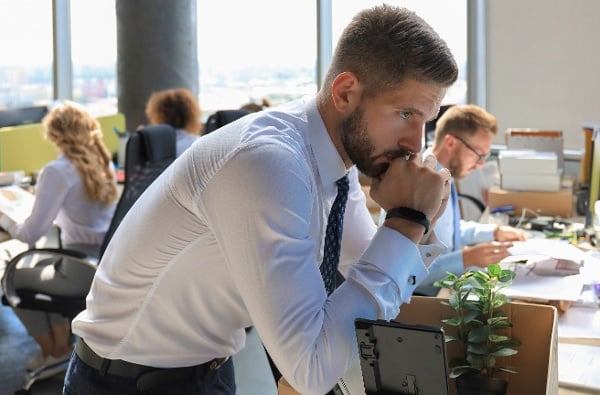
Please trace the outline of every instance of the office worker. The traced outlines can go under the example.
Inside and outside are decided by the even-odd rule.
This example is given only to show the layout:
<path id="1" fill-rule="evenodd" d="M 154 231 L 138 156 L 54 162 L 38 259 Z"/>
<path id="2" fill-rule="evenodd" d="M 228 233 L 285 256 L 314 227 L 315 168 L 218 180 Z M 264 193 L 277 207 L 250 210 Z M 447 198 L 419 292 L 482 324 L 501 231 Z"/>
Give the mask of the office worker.
<path id="1" fill-rule="evenodd" d="M 432 284 L 450 272 L 460 275 L 467 268 L 484 268 L 510 255 L 508 250 L 512 245 L 512 241 L 525 240 L 524 232 L 513 227 L 462 220 L 454 185 L 445 211 L 435 226 L 436 236 L 449 247 L 448 252 L 437 257 L 431 266 L 429 275 L 416 289 L 416 293 L 426 295 L 436 295 L 439 289 Z M 439 165 L 449 169 L 454 180 L 459 180 L 484 165 L 489 154 L 492 140 L 497 133 L 497 121 L 496 117 L 477 105 L 455 105 L 446 110 L 436 123 L 435 135 L 432 147 L 425 152 L 435 154 Z"/>
<path id="2" fill-rule="evenodd" d="M 97 255 L 114 212 L 118 193 L 110 154 L 102 139 L 101 124 L 74 103 L 67 101 L 53 108 L 42 121 L 46 139 L 53 143 L 59 152 L 58 157 L 44 166 L 36 184 L 34 205 L 30 215 L 23 223 L 17 223 L 7 216 L 0 216 L 0 225 L 14 238 L 32 245 L 49 232 L 54 223 L 60 227 L 60 235 L 63 246 Z M 68 320 L 57 314 L 49 314 L 33 310 L 15 309 L 17 315 L 41 349 L 27 364 L 27 369 L 32 370 L 67 359 L 72 349 L 69 342 L 70 328 Z M 67 296 L 85 295 L 89 290 L 93 273 L 76 265 L 70 265 L 66 259 L 59 262 L 43 261 L 34 267 L 17 271 L 14 280 L 17 288 L 26 288 L 33 285 L 35 289 L 61 293 Z"/>
<path id="3" fill-rule="evenodd" d="M 154 125 L 159 124 L 168 124 L 172 126 L 176 129 L 176 152 L 177 156 L 181 155 L 200 135 L 202 125 L 200 120 L 201 112 L 200 106 L 197 99 L 190 90 L 183 88 L 168 89 L 152 93 L 146 105 L 145 112 L 150 124 Z"/>
<path id="4" fill-rule="evenodd" d="M 435 170 L 435 157 L 408 153 L 420 152 L 425 122 L 435 117 L 447 89 L 457 78 L 457 66 L 445 42 L 419 16 L 403 8 L 382 5 L 359 12 L 343 32 L 321 89 L 315 96 L 253 113 L 202 137 L 157 178 L 124 219 L 107 248 L 87 299 L 87 308 L 73 320 L 73 331 L 80 337 L 65 377 L 65 394 L 167 394 L 235 394 L 233 365 L 229 357 L 244 348 L 246 327 L 253 325 L 283 376 L 300 394 L 323 394 L 331 390 L 358 355 L 353 323 L 356 317 L 393 319 L 412 294 L 416 283 L 427 274 L 427 265 L 440 249 L 434 232 L 426 232 L 427 218 L 433 222 L 443 211 L 450 190 L 448 169 Z M 337 184 L 345 191 L 345 175 L 350 181 L 344 216 L 340 268 L 347 279 L 328 296 L 320 270 L 322 257 L 328 256 L 324 272 L 335 275 L 335 250 L 329 261 L 331 243 L 325 241 L 328 219 L 337 195 Z M 366 206 L 366 199 L 358 184 L 358 169 L 373 178 L 371 197 L 386 209 L 398 208 L 382 227 L 376 228 Z M 329 291 L 335 287 L 325 276 Z"/>

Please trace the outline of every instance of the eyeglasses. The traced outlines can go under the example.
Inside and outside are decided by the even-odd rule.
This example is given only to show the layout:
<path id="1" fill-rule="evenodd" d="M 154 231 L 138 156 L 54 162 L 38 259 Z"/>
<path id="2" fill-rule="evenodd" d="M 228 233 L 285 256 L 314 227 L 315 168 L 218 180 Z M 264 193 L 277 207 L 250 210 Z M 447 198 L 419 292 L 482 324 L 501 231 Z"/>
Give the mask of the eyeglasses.
<path id="1" fill-rule="evenodd" d="M 458 140 L 466 147 L 475 154 L 478 158 L 477 162 L 484 162 L 489 158 L 490 154 L 490 152 L 484 153 L 486 154 L 481 154 L 476 150 L 468 143 L 463 139 L 457 135 L 451 134 L 454 137 Z"/>

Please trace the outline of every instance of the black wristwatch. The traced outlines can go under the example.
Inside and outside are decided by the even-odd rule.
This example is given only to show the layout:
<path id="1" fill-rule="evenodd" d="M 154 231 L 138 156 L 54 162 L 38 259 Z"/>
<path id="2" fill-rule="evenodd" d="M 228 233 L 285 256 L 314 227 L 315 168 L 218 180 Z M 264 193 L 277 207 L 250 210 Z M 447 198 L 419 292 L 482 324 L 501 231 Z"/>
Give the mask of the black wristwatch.
<path id="1" fill-rule="evenodd" d="M 430 222 L 426 215 L 420 211 L 411 208 L 400 206 L 402 207 L 396 207 L 389 210 L 386 215 L 386 219 L 393 218 L 400 218 L 405 219 L 424 226 L 425 230 L 425 234 L 427 234 L 429 230 Z"/>

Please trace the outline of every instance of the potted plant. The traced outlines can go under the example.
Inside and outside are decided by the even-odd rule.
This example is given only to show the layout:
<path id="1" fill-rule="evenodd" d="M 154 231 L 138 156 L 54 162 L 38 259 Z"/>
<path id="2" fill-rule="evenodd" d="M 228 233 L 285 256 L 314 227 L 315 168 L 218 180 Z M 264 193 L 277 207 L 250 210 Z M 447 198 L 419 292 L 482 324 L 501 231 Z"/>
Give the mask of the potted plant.
<path id="1" fill-rule="evenodd" d="M 514 271 L 502 268 L 499 264 L 492 264 L 485 270 L 466 271 L 460 276 L 450 273 L 435 283 L 436 286 L 450 290 L 451 294 L 443 303 L 453 309 L 455 315 L 451 318 L 442 320 L 444 324 L 454 328 L 457 332 L 446 336 L 446 342 L 458 342 L 463 354 L 449 361 L 450 377 L 455 378 L 458 394 L 483 393 L 487 394 L 506 393 L 507 381 L 493 376 L 499 372 L 518 373 L 510 367 L 501 365 L 497 358 L 516 354 L 520 341 L 510 338 L 505 330 L 513 325 L 507 316 L 499 308 L 508 302 L 508 298 L 501 290 L 509 285 L 516 275 Z M 482 384 L 498 388 L 499 390 L 465 389 Z"/>

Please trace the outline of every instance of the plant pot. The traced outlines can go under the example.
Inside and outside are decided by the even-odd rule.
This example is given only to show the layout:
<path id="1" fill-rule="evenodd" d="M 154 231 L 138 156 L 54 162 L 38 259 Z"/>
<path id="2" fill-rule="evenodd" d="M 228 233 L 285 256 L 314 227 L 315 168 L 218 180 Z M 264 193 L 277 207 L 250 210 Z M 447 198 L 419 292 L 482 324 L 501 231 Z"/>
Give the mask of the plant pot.
<path id="1" fill-rule="evenodd" d="M 507 392 L 508 381 L 496 378 L 479 375 L 461 375 L 455 379 L 455 382 L 457 391 L 457 395 L 505 395 Z"/>

